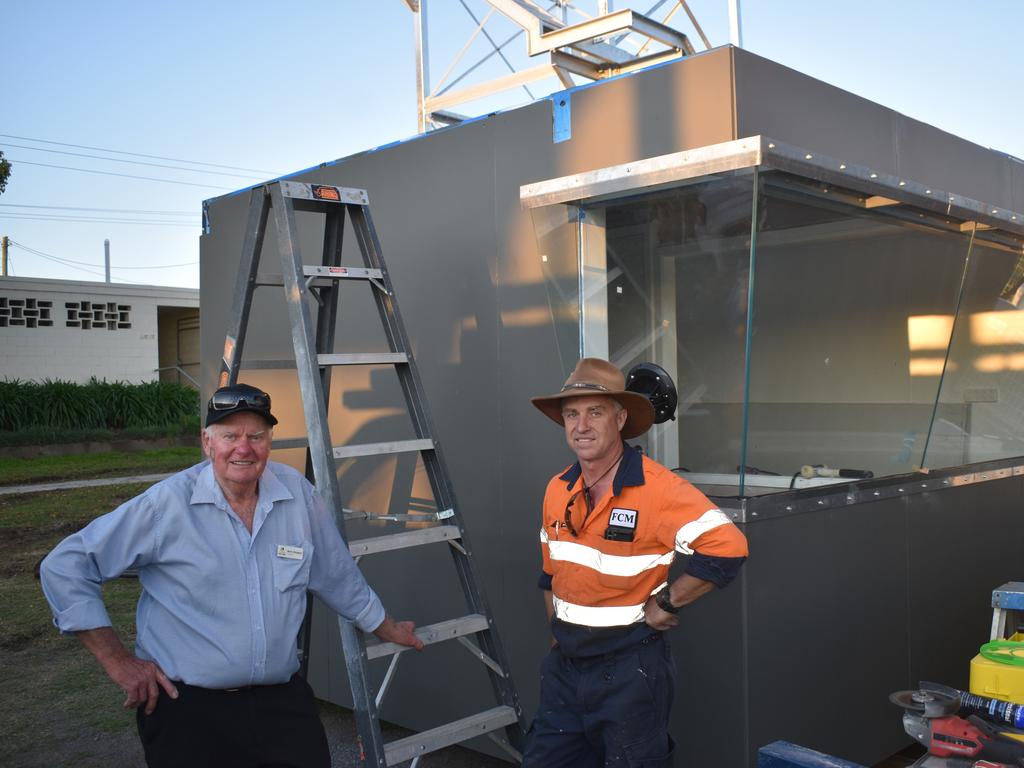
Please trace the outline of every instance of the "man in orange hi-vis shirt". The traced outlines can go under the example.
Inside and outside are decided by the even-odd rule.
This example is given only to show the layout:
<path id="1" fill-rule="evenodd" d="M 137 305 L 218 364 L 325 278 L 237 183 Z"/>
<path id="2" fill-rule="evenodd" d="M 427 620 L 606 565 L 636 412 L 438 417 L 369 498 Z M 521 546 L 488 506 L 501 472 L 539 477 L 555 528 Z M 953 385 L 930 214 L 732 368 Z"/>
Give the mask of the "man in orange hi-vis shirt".
<path id="1" fill-rule="evenodd" d="M 602 766 L 672 766 L 673 744 L 668 732 L 674 673 L 668 645 L 662 634 L 679 624 L 678 610 L 701 596 L 732 581 L 748 554 L 746 538 L 724 513 L 685 480 L 623 442 L 647 432 L 654 420 L 654 408 L 645 396 L 625 390 L 624 376 L 613 364 L 597 358 L 583 358 L 557 394 L 531 399 L 534 405 L 563 428 L 577 462 L 550 480 L 545 494 L 540 535 L 544 568 L 540 581 L 555 643 L 542 666 L 540 703 L 527 740 L 523 768 L 588 768 Z M 691 556 L 683 574 L 669 584 L 667 579 L 676 551 Z"/>

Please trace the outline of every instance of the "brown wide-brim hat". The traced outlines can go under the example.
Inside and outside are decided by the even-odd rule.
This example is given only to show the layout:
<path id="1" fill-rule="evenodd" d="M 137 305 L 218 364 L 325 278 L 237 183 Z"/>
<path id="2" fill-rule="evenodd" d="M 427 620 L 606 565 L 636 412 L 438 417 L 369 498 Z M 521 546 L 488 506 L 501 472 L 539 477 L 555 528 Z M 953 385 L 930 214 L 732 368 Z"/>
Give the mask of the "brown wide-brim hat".
<path id="1" fill-rule="evenodd" d="M 636 437 L 645 433 L 653 423 L 655 415 L 654 407 L 645 395 L 625 390 L 625 377 L 619 369 L 608 361 L 597 358 L 584 358 L 579 361 L 558 394 L 530 398 L 531 402 L 543 413 L 556 423 L 565 426 L 562 414 L 562 401 L 572 397 L 605 396 L 615 399 L 627 412 L 627 418 L 620 435 L 625 439 Z"/>

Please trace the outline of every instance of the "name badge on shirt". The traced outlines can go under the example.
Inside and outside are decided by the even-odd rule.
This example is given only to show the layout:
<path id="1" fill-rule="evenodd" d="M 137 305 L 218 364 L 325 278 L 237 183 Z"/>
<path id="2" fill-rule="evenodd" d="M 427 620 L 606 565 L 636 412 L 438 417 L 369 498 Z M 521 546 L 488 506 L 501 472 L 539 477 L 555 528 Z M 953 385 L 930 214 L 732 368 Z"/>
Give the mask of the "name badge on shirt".
<path id="1" fill-rule="evenodd" d="M 638 514 L 638 510 L 619 508 L 613 508 L 609 515 L 608 526 L 603 537 L 609 540 L 620 541 L 634 541 Z"/>
<path id="2" fill-rule="evenodd" d="M 278 545 L 276 551 L 277 556 L 281 558 L 297 560 L 302 560 L 304 555 L 303 549 L 300 547 L 285 545 Z"/>

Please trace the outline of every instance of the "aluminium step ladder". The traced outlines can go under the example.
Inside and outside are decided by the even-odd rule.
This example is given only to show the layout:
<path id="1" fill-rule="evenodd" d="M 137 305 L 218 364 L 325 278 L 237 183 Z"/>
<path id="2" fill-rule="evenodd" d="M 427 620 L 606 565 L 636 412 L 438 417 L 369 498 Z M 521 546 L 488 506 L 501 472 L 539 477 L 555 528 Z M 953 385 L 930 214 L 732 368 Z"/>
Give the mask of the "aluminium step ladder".
<path id="1" fill-rule="evenodd" d="M 290 361 L 241 362 L 254 289 L 260 286 L 284 286 L 307 435 L 305 439 L 275 441 L 274 448 L 306 446 L 306 470 L 335 517 L 354 558 L 411 547 L 444 544 L 450 551 L 467 606 L 464 616 L 418 628 L 415 633 L 425 645 L 456 639 L 485 665 L 498 706 L 391 743 L 384 743 L 377 714 L 404 647 L 381 642 L 360 632 L 352 623 L 338 616 L 364 764 L 381 768 L 412 759 L 414 766 L 421 755 L 486 734 L 520 763 L 523 727 L 521 707 L 508 670 L 508 663 L 478 578 L 445 462 L 435 437 L 421 382 L 363 190 L 279 180 L 253 190 L 222 363 L 220 385 L 236 382 L 240 368 L 291 368 Z M 378 515 L 383 520 L 432 520 L 434 524 L 383 536 L 350 540 L 345 534 L 345 519 L 369 517 L 342 507 L 336 462 L 351 458 L 417 451 L 426 471 L 436 506 L 433 515 Z M 327 404 L 333 366 L 383 365 L 395 366 L 416 439 L 358 445 L 333 446 L 329 434 Z M 380 353 L 334 353 L 340 287 L 351 280 L 370 285 L 390 349 Z M 295 211 L 325 213 L 323 259 L 319 266 L 302 265 Z M 257 275 L 270 210 L 274 212 L 282 274 Z M 340 264 L 346 213 L 356 236 L 365 267 L 347 267 Z M 392 661 L 376 695 L 370 689 L 368 662 L 389 655 Z M 308 661 L 309 611 L 303 635 L 303 672 Z"/>

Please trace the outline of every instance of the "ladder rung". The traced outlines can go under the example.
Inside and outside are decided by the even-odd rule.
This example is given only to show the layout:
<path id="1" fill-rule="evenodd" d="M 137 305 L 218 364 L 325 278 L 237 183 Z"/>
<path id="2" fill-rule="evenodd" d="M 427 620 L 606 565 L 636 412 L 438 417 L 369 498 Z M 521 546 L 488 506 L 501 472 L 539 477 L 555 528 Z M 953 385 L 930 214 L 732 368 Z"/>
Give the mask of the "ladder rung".
<path id="1" fill-rule="evenodd" d="M 487 630 L 489 626 L 486 617 L 480 614 L 471 614 L 464 617 L 419 627 L 415 630 L 415 634 L 425 645 L 429 645 Z M 404 651 L 409 650 L 407 646 L 389 642 L 375 642 L 367 644 L 366 649 L 368 659 L 374 659 Z"/>
<path id="2" fill-rule="evenodd" d="M 309 200 L 321 202 L 368 205 L 368 196 L 365 190 L 356 188 L 349 188 L 289 181 L 280 181 L 282 196 L 302 200 Z"/>
<path id="3" fill-rule="evenodd" d="M 371 537 L 350 541 L 348 546 L 353 557 L 406 548 L 444 541 L 461 539 L 461 533 L 457 525 L 442 525 L 426 528 L 376 537 Z"/>
<path id="4" fill-rule="evenodd" d="M 311 285 L 318 287 L 323 287 L 329 285 L 335 280 L 353 279 L 360 280 L 379 281 L 383 279 L 382 271 L 378 269 L 372 269 L 352 267 L 303 266 L 304 277 L 313 278 Z M 282 273 L 266 273 L 258 276 L 254 281 L 254 287 L 284 287 L 284 279 Z"/>
<path id="5" fill-rule="evenodd" d="M 305 265 L 302 273 L 307 277 L 313 277 L 329 279 L 361 279 L 368 280 L 373 279 L 380 280 L 384 278 L 381 270 L 361 267 L 325 266 Z"/>
<path id="6" fill-rule="evenodd" d="M 319 365 L 363 365 L 396 364 L 408 363 L 408 354 L 400 352 L 391 352 L 389 353 L 362 353 L 340 354 L 319 354 L 317 357 Z"/>
<path id="7" fill-rule="evenodd" d="M 434 449 L 433 439 L 419 439 L 333 447 L 334 458 L 339 460 L 359 457 L 400 453 Z"/>
<path id="8" fill-rule="evenodd" d="M 308 445 L 308 439 L 305 437 L 298 437 L 294 438 L 284 438 L 280 439 L 274 438 L 272 442 L 272 449 L 276 450 L 294 448 L 306 448 Z"/>
<path id="9" fill-rule="evenodd" d="M 389 767 L 421 755 L 432 752 L 451 745 L 460 743 L 477 736 L 481 736 L 519 721 L 514 708 L 507 706 L 501 706 L 389 743 L 385 745 L 386 762 Z"/>
<path id="10" fill-rule="evenodd" d="M 269 370 L 296 369 L 295 359 L 268 360 L 243 360 L 239 365 L 240 369 L 247 370 Z"/>

